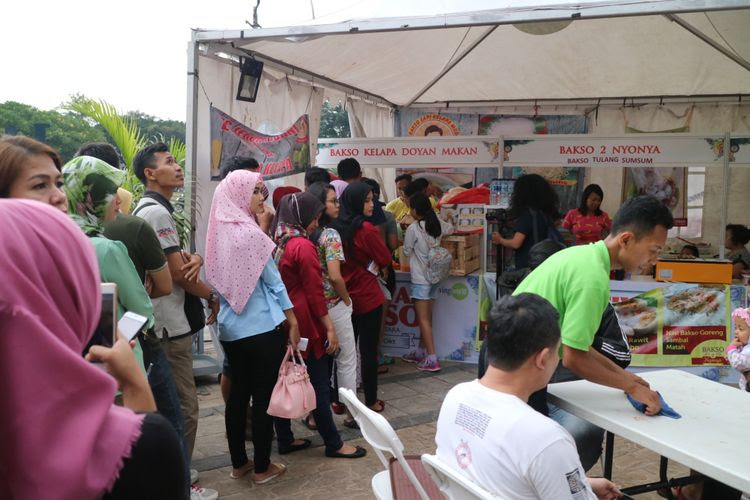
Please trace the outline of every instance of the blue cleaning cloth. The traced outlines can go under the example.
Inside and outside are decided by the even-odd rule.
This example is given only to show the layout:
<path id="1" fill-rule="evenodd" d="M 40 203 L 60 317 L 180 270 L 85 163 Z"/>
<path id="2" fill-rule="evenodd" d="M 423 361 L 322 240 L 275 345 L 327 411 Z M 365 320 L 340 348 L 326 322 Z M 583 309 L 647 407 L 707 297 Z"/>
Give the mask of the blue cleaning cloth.
<path id="1" fill-rule="evenodd" d="M 669 417 L 675 419 L 680 419 L 681 415 L 671 408 L 665 401 L 659 392 L 657 390 L 657 394 L 659 395 L 659 402 L 661 406 L 661 411 L 656 415 Z M 645 413 L 646 408 L 645 404 L 632 398 L 629 394 L 627 398 L 635 409 L 642 413 Z"/>

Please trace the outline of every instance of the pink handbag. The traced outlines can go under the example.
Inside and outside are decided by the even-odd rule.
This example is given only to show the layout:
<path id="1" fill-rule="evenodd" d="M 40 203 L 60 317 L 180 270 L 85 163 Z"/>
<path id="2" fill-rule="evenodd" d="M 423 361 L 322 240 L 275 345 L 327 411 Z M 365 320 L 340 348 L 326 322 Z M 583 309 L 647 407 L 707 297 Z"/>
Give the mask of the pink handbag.
<path id="1" fill-rule="evenodd" d="M 290 419 L 296 419 L 301 418 L 316 408 L 316 396 L 308 375 L 306 366 L 299 351 L 295 355 L 290 344 L 281 364 L 277 382 L 272 393 L 268 408 L 267 413 L 272 416 Z M 298 364 L 295 358 L 300 358 Z"/>

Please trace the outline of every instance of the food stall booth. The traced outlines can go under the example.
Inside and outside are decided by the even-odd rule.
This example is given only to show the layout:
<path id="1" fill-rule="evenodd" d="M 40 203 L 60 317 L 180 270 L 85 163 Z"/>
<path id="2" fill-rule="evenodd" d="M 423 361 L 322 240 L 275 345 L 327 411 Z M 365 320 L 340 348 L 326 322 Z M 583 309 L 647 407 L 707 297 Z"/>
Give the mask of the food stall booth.
<path id="1" fill-rule="evenodd" d="M 721 255 L 724 226 L 728 222 L 748 223 L 750 174 L 742 134 L 750 134 L 750 108 L 746 93 L 750 85 L 750 64 L 738 54 L 748 53 L 750 42 L 745 35 L 750 16 L 746 3 L 733 1 L 582 2 L 409 18 L 356 20 L 338 24 L 271 29 L 216 31 L 195 30 L 188 48 L 187 174 L 191 177 L 187 207 L 194 225 L 196 250 L 202 251 L 207 216 L 222 154 L 238 150 L 217 146 L 217 134 L 222 132 L 220 112 L 246 127 L 231 145 L 268 143 L 269 137 L 292 138 L 289 163 L 271 160 L 273 171 L 263 171 L 269 185 L 291 184 L 301 187 L 304 168 L 322 160 L 323 140 L 318 138 L 323 101 L 345 105 L 353 141 L 370 138 L 387 149 L 402 140 L 413 141 L 418 149 L 439 134 L 443 139 L 476 141 L 477 154 L 485 142 L 497 145 L 498 158 L 489 165 L 476 157 L 463 164 L 456 155 L 436 155 L 417 167 L 466 170 L 474 185 L 531 172 L 544 174 L 565 196 L 563 209 L 575 206 L 582 186 L 597 182 L 606 193 L 602 208 L 613 215 L 627 195 L 628 172 L 653 167 L 683 169 L 686 177 L 703 177 L 702 185 L 681 184 L 688 231 L 672 236 L 706 240 Z M 464 243 L 464 256 L 480 255 L 480 269 L 444 281 L 435 315 L 439 352 L 442 358 L 475 362 L 479 316 L 491 299 L 491 258 L 484 233 L 481 247 Z M 387 337 L 394 349 L 414 344 L 418 330 L 406 291 L 407 277 L 403 274 L 387 315 L 392 325 L 402 324 Z M 374 163 L 360 154 L 365 175 L 381 182 L 385 202 L 393 199 L 396 169 L 416 166 L 412 163 Z M 235 98 L 247 60 L 263 63 L 255 102 Z M 613 298 L 630 298 L 663 285 L 633 281 L 613 282 Z M 656 150 L 638 149 L 663 136 L 671 146 Z M 651 159 L 657 163 L 624 162 L 628 156 Z M 691 356 L 669 358 L 683 364 L 693 364 Z M 650 364 L 649 358 L 635 356 L 633 365 Z M 664 154 L 677 142 L 681 144 L 666 162 Z M 727 130 L 737 142 L 724 149 Z M 614 146 L 634 146 L 636 150 L 614 152 Z M 659 329 L 667 313 L 656 313 Z M 566 154 L 557 139 L 572 147 Z M 441 334 L 451 339 L 441 348 Z M 670 49 L 653 51 L 655 43 Z M 658 295 L 656 305 L 670 300 Z M 304 165 L 305 146 L 310 160 Z M 265 147 L 262 158 L 272 157 Z"/>
<path id="2" fill-rule="evenodd" d="M 592 168 L 604 169 L 624 165 L 628 168 L 662 169 L 677 166 L 683 169 L 694 167 L 728 169 L 730 163 L 750 166 L 750 140 L 747 136 L 672 134 L 641 135 L 637 136 L 601 137 L 586 135 L 566 135 L 511 137 L 463 136 L 431 138 L 423 137 L 319 140 L 317 166 L 334 167 L 342 157 L 354 157 L 364 166 L 374 168 L 409 168 L 418 173 L 420 165 L 430 170 L 470 168 L 510 169 L 528 166 L 558 168 L 568 165 L 588 164 Z M 656 266 L 655 280 L 646 276 L 611 281 L 611 294 L 620 323 L 631 344 L 634 367 L 673 366 L 690 367 L 712 378 L 726 380 L 733 377 L 731 370 L 715 368 L 726 365 L 722 350 L 731 336 L 731 310 L 747 304 L 746 287 L 731 282 L 731 263 L 721 258 L 678 260 L 666 253 Z M 453 251 L 455 275 L 441 282 L 433 319 L 438 358 L 475 363 L 486 325 L 486 316 L 495 295 L 497 269 L 492 266 L 492 248 L 486 216 L 498 205 L 453 205 L 447 194 L 445 202 L 458 216 L 457 236 L 447 237 L 443 245 Z M 383 353 L 396 356 L 405 354 L 418 345 L 419 333 L 414 308 L 408 294 L 409 274 L 399 270 L 395 294 L 387 309 Z M 730 142 L 730 148 L 714 148 L 717 141 Z M 676 269 L 681 269 L 682 280 L 675 280 Z M 480 254 L 484 265 L 478 267 Z"/>

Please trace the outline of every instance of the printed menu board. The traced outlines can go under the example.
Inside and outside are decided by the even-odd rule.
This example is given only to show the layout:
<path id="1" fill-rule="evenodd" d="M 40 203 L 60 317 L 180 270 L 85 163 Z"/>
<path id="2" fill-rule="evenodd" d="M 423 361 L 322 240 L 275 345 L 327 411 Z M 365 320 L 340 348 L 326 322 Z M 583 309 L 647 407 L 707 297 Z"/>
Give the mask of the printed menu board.
<path id="1" fill-rule="evenodd" d="M 745 306 L 747 299 L 746 288 L 742 286 L 675 283 L 667 288 L 657 288 L 613 304 L 621 326 L 630 343 L 632 358 L 632 366 L 681 366 L 728 365 L 724 350 L 732 335 L 731 310 Z"/>

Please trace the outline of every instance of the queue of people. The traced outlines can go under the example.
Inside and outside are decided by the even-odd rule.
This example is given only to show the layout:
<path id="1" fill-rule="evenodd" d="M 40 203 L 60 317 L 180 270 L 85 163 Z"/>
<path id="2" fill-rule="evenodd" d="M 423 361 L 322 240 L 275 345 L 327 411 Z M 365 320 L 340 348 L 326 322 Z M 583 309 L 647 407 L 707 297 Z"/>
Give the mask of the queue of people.
<path id="1" fill-rule="evenodd" d="M 269 483 L 287 472 L 287 467 L 270 459 L 275 434 L 280 455 L 309 448 L 312 441 L 294 437 L 290 420 L 269 415 L 268 408 L 288 346 L 304 359 L 316 405 L 303 422 L 321 435 L 326 458 L 358 459 L 367 455 L 366 449 L 343 441 L 332 414 L 347 414 L 342 425 L 356 429 L 358 424 L 337 397 L 337 387 L 362 388 L 365 406 L 382 413 L 386 403 L 378 397 L 379 346 L 383 338 L 384 312 L 393 291 L 393 251 L 400 246 L 410 265 L 410 290 L 420 330 L 420 346 L 403 358 L 424 372 L 440 371 L 431 315 L 441 274 L 436 267 L 441 239 L 455 231 L 451 222 L 439 219 L 426 179 L 396 178 L 398 198 L 387 204 L 380 203 L 380 185 L 363 175 L 355 158 L 342 160 L 335 180 L 325 169 L 308 169 L 304 189 L 277 187 L 271 195 L 253 158 L 235 158 L 224 170 L 211 202 L 204 257 L 184 249 L 170 199 L 184 184 L 184 171 L 163 143 L 147 146 L 136 154 L 132 168 L 145 189 L 130 215 L 124 207 L 123 176 L 116 150 L 107 144 L 85 144 L 65 166 L 56 151 L 30 138 L 0 138 L 0 205 L 7 236 L 0 238 L 0 254 L 9 285 L 0 292 L 0 314 L 6 327 L 25 335 L 0 335 L 0 355 L 20 367 L 0 378 L 0 415 L 3 467 L 11 498 L 165 498 L 216 499 L 219 492 L 200 487 L 191 464 L 198 424 L 198 400 L 192 369 L 193 334 L 205 324 L 216 323 L 225 358 L 221 388 L 226 401 L 225 426 L 233 480 L 248 475 L 257 486 Z M 517 268 L 526 269 L 511 293 L 491 310 L 480 379 L 453 388 L 443 401 L 436 433 L 437 455 L 486 489 L 509 498 L 619 498 L 620 492 L 611 481 L 585 476 L 601 453 L 603 431 L 547 402 L 546 384 L 578 377 L 619 389 L 645 404 L 647 416 L 660 412 L 659 396 L 648 384 L 602 350 L 599 332 L 608 327 L 609 277 L 612 270 L 636 271 L 657 261 L 673 222 L 671 212 L 653 197 L 639 196 L 624 203 L 612 220 L 600 208 L 604 192 L 594 183 L 584 190 L 580 205 L 561 218 L 556 191 L 538 174 L 520 176 L 511 199 L 512 236 L 492 235 L 495 243 L 515 250 Z M 102 309 L 98 283 L 117 283 L 117 317 L 132 311 L 146 318 L 142 331 L 131 341 L 121 337 L 110 347 L 94 346 L 82 357 Z M 738 273 L 750 268 L 746 245 L 750 234 L 745 226 L 729 225 L 725 243 Z M 740 330 L 730 349 L 731 363 L 739 370 L 747 366 L 747 310 L 735 312 Z M 190 303 L 205 300 L 209 316 L 196 321 Z M 557 227 L 571 231 L 577 244 L 567 249 Z M 249 434 L 254 445 L 251 459 L 244 445 Z M 55 439 L 61 432 L 77 439 Z M 104 363 L 106 373 L 91 363 Z"/>
<path id="2" fill-rule="evenodd" d="M 90 425 L 91 439 L 100 438 L 108 421 L 87 412 L 89 406 L 124 422 L 115 447 L 99 449 L 84 442 L 78 447 L 82 459 L 69 463 L 72 468 L 94 459 L 107 473 L 91 483 L 86 468 L 48 477 L 64 483 L 60 497 L 143 497 L 207 499 L 218 498 L 218 492 L 197 486 L 196 471 L 190 468 L 198 422 L 197 395 L 192 370 L 192 346 L 196 325 L 188 302 L 203 299 L 211 310 L 204 324 L 218 323 L 219 340 L 226 354 L 222 389 L 226 397 L 226 432 L 234 479 L 250 473 L 255 484 L 264 484 L 286 472 L 286 466 L 270 461 L 274 427 L 281 455 L 310 447 L 310 440 L 295 439 L 288 420 L 270 417 L 266 411 L 287 344 L 298 348 L 303 337 L 308 343 L 303 355 L 316 396 L 316 408 L 304 421 L 324 438 L 326 457 L 361 458 L 367 450 L 342 441 L 331 412 L 348 412 L 338 401 L 331 385 L 356 389 L 360 373 L 366 406 L 381 413 L 386 405 L 377 397 L 378 357 L 386 298 L 384 283 L 393 279 L 390 254 L 395 247 L 395 218 L 379 202 L 379 185 L 363 177 L 355 159 L 344 161 L 338 195 L 327 171 L 311 168 L 306 177 L 307 190 L 276 189 L 273 209 L 266 203 L 269 193 L 252 158 L 236 158 L 227 167 L 213 197 L 208 225 L 205 258 L 187 251 L 180 238 L 171 198 L 184 184 L 184 172 L 164 144 L 155 144 L 138 151 L 132 166 L 145 191 L 129 214 L 123 209 L 122 200 L 129 204 L 133 196 L 121 189 L 124 177 L 116 149 L 105 143 L 83 144 L 78 155 L 64 166 L 56 151 L 30 138 L 14 137 L 0 139 L 0 197 L 33 200 L 3 202 L 20 228 L 13 243 L 3 237 L 6 262 L 22 263 L 13 255 L 37 244 L 41 230 L 45 252 L 27 254 L 59 268 L 60 280 L 53 272 L 37 278 L 50 280 L 48 294 L 64 295 L 59 287 L 82 288 L 88 300 L 75 302 L 76 318 L 62 311 L 72 335 L 61 339 L 67 347 L 44 352 L 60 370 L 97 374 L 86 381 L 70 379 L 71 392 L 108 380 L 70 413 L 70 425 Z M 93 320 L 101 309 L 98 282 L 117 284 L 117 318 L 130 311 L 147 318 L 142 330 L 131 342 L 117 341 L 112 348 L 92 346 L 86 359 L 104 361 L 112 378 L 71 354 L 85 349 Z M 78 234 L 63 255 L 91 280 L 75 282 L 52 250 L 56 240 L 71 238 L 70 233 Z M 34 342 L 48 343 L 65 333 L 47 324 L 35 326 L 41 339 L 29 338 L 23 349 L 33 351 Z M 10 492 L 15 498 L 47 486 L 23 474 Z M 2 303 L 3 312 L 14 319 L 21 299 L 11 287 Z M 32 431 L 25 422 L 8 422 L 3 431 L 22 437 Z M 3 338 L 11 343 L 4 352 L 16 350 L 24 338 Z M 245 435 L 252 434 L 253 458 L 246 456 Z M 142 450 L 162 446 L 160 454 L 144 458 Z M 19 470 L 32 467 L 20 452 Z M 8 433 L 11 456 L 20 451 Z M 343 425 L 358 428 L 349 413 Z M 117 382 L 119 398 L 109 386 Z M 171 432 L 158 433 L 166 424 Z"/>

